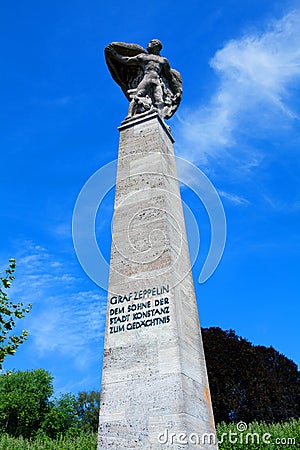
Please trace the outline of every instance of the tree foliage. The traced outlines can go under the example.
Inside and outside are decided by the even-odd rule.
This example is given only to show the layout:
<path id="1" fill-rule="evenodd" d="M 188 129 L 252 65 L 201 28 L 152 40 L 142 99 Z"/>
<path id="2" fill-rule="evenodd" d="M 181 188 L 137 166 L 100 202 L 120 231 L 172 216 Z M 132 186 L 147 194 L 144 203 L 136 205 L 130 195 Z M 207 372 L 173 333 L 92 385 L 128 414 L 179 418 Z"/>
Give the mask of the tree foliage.
<path id="1" fill-rule="evenodd" d="M 250 422 L 255 420 L 260 421 L 273 422 L 287 420 L 291 418 L 300 418 L 300 385 L 299 372 L 295 363 L 281 354 L 272 347 L 255 346 L 245 339 L 237 336 L 233 330 L 224 331 L 217 327 L 202 329 L 202 333 L 212 400 L 215 418 L 218 423 L 222 421 L 228 422 L 232 420 Z"/>
<path id="2" fill-rule="evenodd" d="M 4 374 L 0 375 L 0 429 L 13 436 L 17 436 L 30 437 L 36 433 L 50 409 L 51 405 L 49 400 L 53 393 L 52 375 L 48 372 L 42 369 L 28 371 L 9 371 Z"/>
<path id="3" fill-rule="evenodd" d="M 41 422 L 39 432 L 45 434 L 52 439 L 57 437 L 61 434 L 65 434 L 71 431 L 76 431 L 79 427 L 79 420 L 76 408 L 76 397 L 72 394 L 68 393 L 66 394 L 62 394 L 59 398 L 55 398 L 49 405 L 48 411 L 45 415 L 44 420 Z"/>
<path id="4" fill-rule="evenodd" d="M 80 423 L 80 428 L 86 431 L 91 431 L 96 432 L 98 428 L 99 415 L 100 401 L 100 392 L 92 390 L 88 392 L 84 391 L 85 392 L 79 392 L 77 398 L 76 403 L 76 407 Z"/>
<path id="5" fill-rule="evenodd" d="M 30 303 L 26 308 L 21 302 L 15 303 L 10 300 L 6 291 L 11 287 L 11 284 L 15 277 L 14 276 L 16 265 L 15 259 L 9 259 L 9 267 L 5 272 L 5 276 L 1 276 L 0 289 L 0 370 L 2 369 L 2 365 L 4 360 L 7 355 L 13 355 L 18 347 L 18 346 L 22 344 L 27 337 L 28 333 L 25 329 L 19 334 L 13 334 L 12 331 L 16 325 L 16 319 L 20 319 L 24 317 L 27 312 L 28 314 L 32 306 Z"/>
<path id="6" fill-rule="evenodd" d="M 49 372 L 42 369 L 27 371 L 9 371 L 4 374 L 0 375 L 0 430 L 14 437 L 22 436 L 26 438 L 37 436 L 55 439 L 62 435 L 77 435 L 80 431 L 87 432 L 97 431 L 100 399 L 100 393 L 96 391 L 81 392 L 76 396 L 69 393 L 53 398 L 53 377 Z"/>

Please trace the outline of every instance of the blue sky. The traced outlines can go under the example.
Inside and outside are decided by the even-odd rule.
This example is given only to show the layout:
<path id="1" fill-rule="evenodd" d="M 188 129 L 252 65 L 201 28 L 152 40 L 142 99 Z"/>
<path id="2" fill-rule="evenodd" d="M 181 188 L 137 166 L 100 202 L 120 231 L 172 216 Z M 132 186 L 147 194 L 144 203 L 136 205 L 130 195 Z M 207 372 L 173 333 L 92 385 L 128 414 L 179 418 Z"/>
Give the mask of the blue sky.
<path id="1" fill-rule="evenodd" d="M 89 279 L 77 260 L 72 241 L 72 216 L 77 197 L 84 184 L 97 170 L 117 157 L 118 137 L 117 128 L 127 113 L 127 101 L 107 70 L 103 54 L 104 46 L 113 41 L 133 42 L 145 46 L 151 38 L 160 38 L 164 45 L 162 53 L 183 76 L 183 99 L 179 110 L 169 122 L 174 137 L 176 154 L 194 163 L 209 177 L 222 199 L 227 221 L 227 243 L 221 263 L 211 278 L 204 284 L 195 283 L 202 327 L 219 326 L 224 329 L 231 328 L 254 343 L 274 347 L 299 364 L 299 282 L 300 176 L 299 165 L 300 125 L 300 5 L 295 1 L 246 0 L 149 2 L 143 5 L 133 0 L 126 8 L 124 2 L 62 1 L 41 2 L 29 0 L 25 2 L 0 2 L 1 37 L 0 110 L 1 188 L 2 193 L 0 266 L 4 270 L 9 257 L 17 258 L 16 280 L 10 294 L 13 299 L 33 304 L 33 309 L 20 326 L 29 330 L 29 339 L 13 357 L 7 358 L 3 369 L 31 369 L 41 367 L 54 374 L 56 392 L 74 392 L 99 388 L 105 319 L 106 293 Z M 189 189 L 183 187 L 182 196 L 197 218 L 201 237 L 200 253 L 193 268 L 194 279 L 198 279 L 210 242 L 209 222 L 203 206 Z M 114 190 L 105 197 L 97 216 L 97 239 L 104 256 L 109 257 Z"/>

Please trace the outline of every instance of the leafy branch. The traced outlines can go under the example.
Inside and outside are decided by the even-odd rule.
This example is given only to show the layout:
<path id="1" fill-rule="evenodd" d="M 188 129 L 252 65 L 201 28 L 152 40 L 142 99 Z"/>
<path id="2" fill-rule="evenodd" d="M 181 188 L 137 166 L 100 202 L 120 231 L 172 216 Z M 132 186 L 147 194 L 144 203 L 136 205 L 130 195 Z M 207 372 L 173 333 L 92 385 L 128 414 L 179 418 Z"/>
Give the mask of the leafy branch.
<path id="1" fill-rule="evenodd" d="M 13 281 L 15 279 L 14 274 L 16 267 L 16 260 L 12 258 L 9 261 L 9 266 L 5 272 L 5 276 L 0 277 L 0 370 L 2 369 L 2 365 L 6 356 L 9 355 L 14 355 L 18 347 L 27 339 L 28 333 L 25 329 L 19 334 L 13 334 L 12 332 L 16 324 L 16 320 L 25 317 L 25 314 L 29 313 L 33 304 L 29 304 L 26 308 L 22 302 L 16 303 L 10 300 L 7 291 L 10 288 Z"/>

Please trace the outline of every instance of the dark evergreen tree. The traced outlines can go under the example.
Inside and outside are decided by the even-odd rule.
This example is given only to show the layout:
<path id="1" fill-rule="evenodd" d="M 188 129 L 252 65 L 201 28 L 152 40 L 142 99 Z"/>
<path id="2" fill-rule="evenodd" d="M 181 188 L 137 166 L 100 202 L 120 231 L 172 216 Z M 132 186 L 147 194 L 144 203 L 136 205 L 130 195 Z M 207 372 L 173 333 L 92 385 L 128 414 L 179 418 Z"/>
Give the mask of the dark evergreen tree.
<path id="1" fill-rule="evenodd" d="M 295 363 L 277 351 L 273 347 L 255 346 L 245 339 L 240 337 L 232 330 L 224 331 L 217 327 L 203 328 L 202 333 L 213 407 L 216 422 L 224 421 L 228 422 L 232 420 L 250 422 L 254 420 L 272 422 L 287 420 L 292 417 L 299 418 L 300 414 L 300 381 L 299 372 Z"/>
<path id="2" fill-rule="evenodd" d="M 86 431 L 91 431 L 96 432 L 98 428 L 99 417 L 100 397 L 100 391 L 87 391 L 89 392 L 83 391 L 85 392 L 79 392 L 77 396 L 76 403 L 76 408 L 79 419 L 80 428 Z"/>

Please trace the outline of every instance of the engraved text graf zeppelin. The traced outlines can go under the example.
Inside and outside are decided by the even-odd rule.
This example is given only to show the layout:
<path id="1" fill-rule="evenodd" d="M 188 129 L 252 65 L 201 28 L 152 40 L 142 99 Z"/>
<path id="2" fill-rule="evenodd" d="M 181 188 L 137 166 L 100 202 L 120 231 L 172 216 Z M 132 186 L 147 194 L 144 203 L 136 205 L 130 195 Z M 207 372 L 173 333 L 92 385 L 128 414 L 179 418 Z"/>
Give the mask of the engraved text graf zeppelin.
<path id="1" fill-rule="evenodd" d="M 168 285 L 157 288 L 153 288 L 136 291 L 124 295 L 112 296 L 109 301 L 110 305 L 109 314 L 110 334 L 138 329 L 144 327 L 149 327 L 169 323 L 170 321 L 170 298 L 165 294 L 168 294 L 170 290 Z"/>

